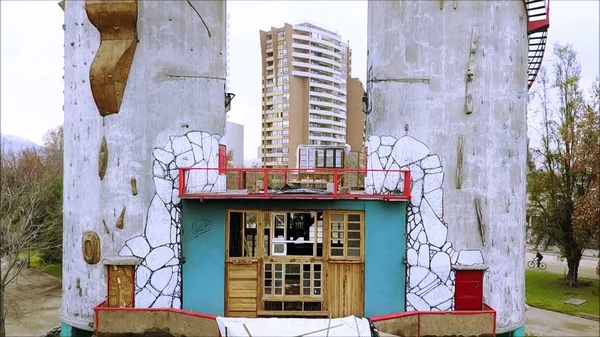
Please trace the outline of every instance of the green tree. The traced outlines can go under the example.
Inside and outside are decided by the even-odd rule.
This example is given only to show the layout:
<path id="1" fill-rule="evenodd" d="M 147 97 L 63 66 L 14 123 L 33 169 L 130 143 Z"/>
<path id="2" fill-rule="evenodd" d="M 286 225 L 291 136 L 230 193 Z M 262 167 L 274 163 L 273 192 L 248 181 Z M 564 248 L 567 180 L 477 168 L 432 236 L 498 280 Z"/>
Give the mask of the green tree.
<path id="1" fill-rule="evenodd" d="M 576 52 L 570 45 L 562 46 L 557 44 L 554 48 L 555 59 L 552 66 L 552 79 L 543 70 L 538 78 L 536 94 L 541 102 L 541 108 L 537 113 L 540 120 L 538 131 L 540 138 L 540 144 L 532 147 L 532 162 L 528 175 L 528 189 L 529 199 L 528 212 L 534 219 L 532 229 L 538 243 L 544 241 L 549 245 L 556 245 L 560 250 L 561 255 L 567 260 L 568 271 L 566 282 L 571 286 L 577 286 L 578 270 L 583 250 L 591 244 L 591 237 L 580 235 L 574 224 L 575 211 L 582 199 L 590 190 L 591 173 L 582 169 L 583 154 L 590 150 L 591 143 L 581 138 L 588 134 L 581 129 L 586 123 L 586 104 L 579 84 L 581 69 Z M 556 106 L 552 101 L 553 93 L 558 97 Z"/>
<path id="2" fill-rule="evenodd" d="M 577 195 L 574 213 L 574 227 L 576 233 L 582 241 L 588 241 L 592 244 L 585 248 L 591 248 L 600 249 L 600 79 L 597 79 L 590 90 L 591 97 L 590 101 L 586 106 L 583 114 L 578 126 L 578 136 L 580 143 L 577 156 L 578 160 L 575 164 L 575 172 L 582 177 L 578 189 L 582 192 Z M 600 260 L 596 272 L 600 277 Z"/>

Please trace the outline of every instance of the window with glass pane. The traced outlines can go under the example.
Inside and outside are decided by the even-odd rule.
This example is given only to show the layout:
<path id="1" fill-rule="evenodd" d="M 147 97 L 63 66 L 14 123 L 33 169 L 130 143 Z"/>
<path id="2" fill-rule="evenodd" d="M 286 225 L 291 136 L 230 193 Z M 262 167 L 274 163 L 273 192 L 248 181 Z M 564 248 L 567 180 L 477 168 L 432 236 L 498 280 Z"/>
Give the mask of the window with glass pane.
<path id="1" fill-rule="evenodd" d="M 346 256 L 351 257 L 359 257 L 361 244 L 360 245 L 361 237 L 361 216 L 358 214 L 348 214 L 347 217 L 348 220 L 347 225 L 347 239 Z"/>
<path id="2" fill-rule="evenodd" d="M 332 214 L 330 220 L 330 237 L 331 235 L 330 247 L 331 257 L 344 257 L 344 250 L 345 218 L 344 214 Z"/>
<path id="3" fill-rule="evenodd" d="M 300 168 L 308 168 L 308 149 L 306 148 L 300 148 L 299 155 L 300 153 Z"/>
<path id="4" fill-rule="evenodd" d="M 344 166 L 343 163 L 344 153 L 342 149 L 338 149 L 336 150 L 335 151 L 335 167 L 337 168 L 341 168 Z"/>
<path id="5" fill-rule="evenodd" d="M 325 151 L 323 150 L 317 150 L 316 153 L 316 166 L 319 167 L 324 167 L 325 165 Z"/>
<path id="6" fill-rule="evenodd" d="M 334 150 L 332 149 L 327 149 L 325 152 L 325 166 L 330 168 L 333 167 L 334 161 Z"/>
<path id="7" fill-rule="evenodd" d="M 269 297 L 274 296 L 303 296 L 320 297 L 322 294 L 322 265 L 319 263 L 309 263 L 311 262 L 299 263 L 286 262 L 282 263 L 265 263 L 264 268 L 264 295 Z"/>
<path id="8" fill-rule="evenodd" d="M 361 241 L 363 236 L 362 227 L 362 213 L 332 213 L 330 216 L 330 258 L 343 258 L 356 259 L 361 257 Z"/>
<path id="9" fill-rule="evenodd" d="M 311 169 L 315 167 L 315 149 L 313 148 L 309 148 L 308 151 L 308 163 L 307 167 Z"/>

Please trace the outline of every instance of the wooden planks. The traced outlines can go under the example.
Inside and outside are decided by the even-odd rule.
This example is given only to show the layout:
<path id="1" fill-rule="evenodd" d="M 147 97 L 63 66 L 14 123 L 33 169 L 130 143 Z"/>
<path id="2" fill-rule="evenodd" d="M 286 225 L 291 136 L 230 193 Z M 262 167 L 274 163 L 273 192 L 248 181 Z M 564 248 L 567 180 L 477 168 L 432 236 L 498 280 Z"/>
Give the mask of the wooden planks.
<path id="1" fill-rule="evenodd" d="M 326 284 L 327 308 L 332 317 L 343 317 L 353 315 L 359 317 L 363 316 L 364 310 L 364 263 L 328 263 L 327 268 Z"/>
<path id="2" fill-rule="evenodd" d="M 257 303 L 258 285 L 257 276 L 259 272 L 258 267 L 258 263 L 244 264 L 237 264 L 227 263 L 227 282 L 226 315 L 229 317 L 256 317 L 257 307 Z"/>

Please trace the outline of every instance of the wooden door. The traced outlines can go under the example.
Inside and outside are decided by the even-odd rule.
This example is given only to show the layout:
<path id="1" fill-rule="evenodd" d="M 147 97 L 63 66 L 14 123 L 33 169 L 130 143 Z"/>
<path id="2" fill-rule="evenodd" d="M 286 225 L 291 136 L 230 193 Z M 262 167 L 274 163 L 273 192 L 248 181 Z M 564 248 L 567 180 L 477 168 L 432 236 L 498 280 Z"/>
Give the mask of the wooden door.
<path id="1" fill-rule="evenodd" d="M 227 283 L 226 317 L 256 317 L 257 307 L 258 283 L 257 277 L 258 271 L 258 263 L 251 261 L 227 261 L 226 274 L 227 272 Z"/>
<path id="2" fill-rule="evenodd" d="M 353 315 L 360 317 L 364 315 L 364 212 L 353 212 L 331 211 L 326 213 L 325 244 L 327 261 L 326 272 L 326 287 L 324 291 L 327 299 L 327 309 L 331 317 L 342 317 Z"/>
<path id="3" fill-rule="evenodd" d="M 229 317 L 256 317 L 257 311 L 259 263 L 258 262 L 259 251 L 261 250 L 259 236 L 259 230 L 262 226 L 261 215 L 259 212 L 230 211 L 227 213 L 226 226 L 226 286 L 225 315 Z"/>

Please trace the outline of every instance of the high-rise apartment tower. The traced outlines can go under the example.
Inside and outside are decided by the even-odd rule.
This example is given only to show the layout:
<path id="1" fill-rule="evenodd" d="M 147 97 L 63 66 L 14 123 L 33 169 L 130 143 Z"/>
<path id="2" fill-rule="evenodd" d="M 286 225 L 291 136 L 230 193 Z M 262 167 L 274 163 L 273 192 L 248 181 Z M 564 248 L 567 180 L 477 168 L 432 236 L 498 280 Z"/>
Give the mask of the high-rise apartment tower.
<path id="1" fill-rule="evenodd" d="M 282 27 L 260 32 L 262 60 L 262 162 L 264 167 L 294 167 L 296 163 L 296 150 L 299 145 L 339 145 L 350 144 L 352 151 L 362 152 L 364 147 L 365 124 L 362 109 L 363 86 L 357 78 L 351 78 L 351 51 L 348 44 L 343 42 L 339 34 L 310 23 L 305 22 L 298 24 L 286 24 Z"/>

